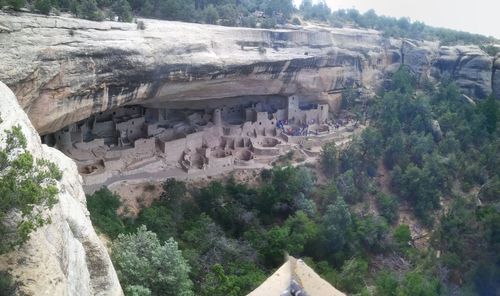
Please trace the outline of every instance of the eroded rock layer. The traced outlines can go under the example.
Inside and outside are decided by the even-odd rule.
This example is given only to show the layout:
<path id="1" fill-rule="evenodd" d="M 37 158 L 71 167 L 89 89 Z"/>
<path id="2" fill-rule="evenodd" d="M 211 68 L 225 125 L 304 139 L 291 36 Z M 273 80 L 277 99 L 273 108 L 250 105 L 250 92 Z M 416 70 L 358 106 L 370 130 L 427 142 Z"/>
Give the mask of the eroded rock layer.
<path id="1" fill-rule="evenodd" d="M 107 22 L 94 22 L 70 18 L 37 16 L 28 14 L 12 15 L 0 14 L 0 79 L 12 88 L 40 134 L 53 132 L 98 112 L 124 105 L 172 101 L 185 102 L 188 106 L 190 101 L 251 95 L 285 95 L 296 94 L 302 97 L 329 102 L 334 109 L 342 90 L 347 87 L 360 87 L 369 93 L 382 85 L 385 75 L 395 70 L 404 62 L 422 77 L 431 78 L 449 77 L 456 80 L 466 93 L 476 98 L 482 98 L 499 88 L 500 79 L 494 76 L 494 59 L 476 47 L 439 47 L 437 43 L 396 40 L 385 38 L 377 31 L 315 27 L 273 30 L 223 27 L 210 25 L 150 20 L 144 20 L 147 29 L 141 30 L 134 24 Z"/>

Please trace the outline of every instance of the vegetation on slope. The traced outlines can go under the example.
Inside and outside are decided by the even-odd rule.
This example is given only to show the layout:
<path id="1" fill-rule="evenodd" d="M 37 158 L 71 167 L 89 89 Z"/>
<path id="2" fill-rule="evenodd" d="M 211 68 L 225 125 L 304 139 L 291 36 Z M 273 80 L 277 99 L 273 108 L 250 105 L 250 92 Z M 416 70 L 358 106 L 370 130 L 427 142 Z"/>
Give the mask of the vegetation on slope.
<path id="1" fill-rule="evenodd" d="M 124 220 L 123 232 L 133 233 L 143 225 L 155 233 L 160 243 L 172 244 L 176 240 L 190 268 L 189 276 L 194 286 L 185 285 L 186 292 L 198 295 L 242 295 L 252 290 L 283 262 L 285 253 L 303 258 L 328 281 L 345 292 L 380 295 L 444 295 L 450 293 L 493 295 L 499 291 L 500 263 L 500 170 L 498 126 L 499 107 L 497 102 L 492 98 L 475 106 L 463 100 L 455 85 L 444 83 L 436 88 L 419 89 L 409 72 L 403 68 L 392 78 L 393 84 L 370 108 L 371 125 L 344 150 L 338 151 L 330 145 L 325 146 L 322 157 L 329 165 L 323 167 L 327 182 L 317 182 L 317 174 L 323 173 L 306 168 L 280 167 L 260 173 L 261 185 L 257 188 L 231 181 L 224 183 L 214 181 L 201 188 L 190 190 L 180 181 L 166 180 L 162 197 L 150 207 L 142 210 L 135 220 Z M 429 242 L 418 248 L 414 228 L 418 224 L 427 229 Z M 105 223 L 115 224 L 115 213 L 94 211 L 91 207 L 91 215 Z M 154 282 L 126 280 L 128 285 L 144 285 L 154 295 L 160 295 Z M 98 199 L 115 207 L 115 201 L 103 195 L 112 194 L 106 191 L 88 197 L 89 202 Z M 410 215 L 418 220 L 407 226 L 399 216 L 402 208 L 411 210 Z M 114 227 L 99 226 L 112 236 L 116 235 Z M 117 253 L 120 248 L 119 239 L 113 243 Z M 113 256 L 117 267 L 124 260 Z"/>

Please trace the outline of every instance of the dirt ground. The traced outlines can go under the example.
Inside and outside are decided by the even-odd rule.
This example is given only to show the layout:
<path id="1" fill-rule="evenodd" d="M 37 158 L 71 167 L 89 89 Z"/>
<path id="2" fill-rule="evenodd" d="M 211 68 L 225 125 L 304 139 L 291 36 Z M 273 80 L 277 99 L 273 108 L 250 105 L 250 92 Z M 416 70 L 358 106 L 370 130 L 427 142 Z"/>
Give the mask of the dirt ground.
<path id="1" fill-rule="evenodd" d="M 122 204 L 118 210 L 118 214 L 129 217 L 136 217 L 140 210 L 151 205 L 154 200 L 159 198 L 162 191 L 161 183 L 157 182 L 127 181 L 123 181 L 112 185 L 109 189 L 120 196 Z"/>

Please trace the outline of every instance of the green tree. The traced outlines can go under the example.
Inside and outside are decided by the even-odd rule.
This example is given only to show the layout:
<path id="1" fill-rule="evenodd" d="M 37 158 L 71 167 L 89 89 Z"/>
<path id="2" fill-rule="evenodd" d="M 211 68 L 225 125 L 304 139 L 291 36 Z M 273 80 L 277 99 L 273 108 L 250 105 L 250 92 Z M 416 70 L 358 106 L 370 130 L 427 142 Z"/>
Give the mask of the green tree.
<path id="1" fill-rule="evenodd" d="M 287 245 L 287 250 L 290 254 L 295 255 L 300 255 L 303 251 L 306 244 L 317 237 L 319 231 L 317 226 L 315 222 L 308 217 L 304 212 L 298 210 L 295 215 L 287 219 L 284 225 L 288 232 Z"/>
<path id="2" fill-rule="evenodd" d="M 264 12 L 269 16 L 273 16 L 279 13 L 282 13 L 284 17 L 288 19 L 294 10 L 293 2 L 289 0 L 264 0 L 262 3 L 263 9 L 264 7 Z"/>
<path id="3" fill-rule="evenodd" d="M 119 196 L 111 192 L 106 187 L 102 187 L 101 189 L 87 196 L 87 207 L 89 211 L 92 222 L 98 229 L 112 238 L 116 238 L 117 236 L 125 231 L 125 227 L 119 216 L 117 215 L 117 211 L 121 204 Z"/>
<path id="4" fill-rule="evenodd" d="M 341 196 L 345 198 L 345 199 L 349 204 L 353 204 L 361 201 L 363 196 L 363 192 L 359 190 L 356 183 L 355 176 L 353 170 L 349 170 L 341 174 L 337 179 L 337 187 Z"/>
<path id="5" fill-rule="evenodd" d="M 145 17 L 149 17 L 153 16 L 154 12 L 154 7 L 151 1 L 149 0 L 145 0 L 143 4 L 138 8 L 140 15 L 141 15 Z"/>
<path id="6" fill-rule="evenodd" d="M 155 15 L 160 18 L 169 20 L 192 21 L 195 16 L 195 12 L 194 1 L 190 0 L 159 0 L 157 9 Z"/>
<path id="7" fill-rule="evenodd" d="M 381 134 L 377 128 L 368 127 L 361 132 L 360 143 L 361 155 L 365 161 L 370 162 L 372 166 L 375 166 L 378 159 L 381 155 L 383 147 L 383 138 Z"/>
<path id="8" fill-rule="evenodd" d="M 52 2 L 49 0 L 36 0 L 35 3 L 35 9 L 39 11 L 41 13 L 47 15 L 49 14 L 52 8 Z"/>
<path id="9" fill-rule="evenodd" d="M 203 11 L 203 17 L 205 22 L 209 24 L 216 24 L 219 18 L 219 15 L 217 9 L 212 5 L 208 5 Z"/>
<path id="10" fill-rule="evenodd" d="M 151 290 L 140 285 L 131 285 L 126 287 L 125 286 L 124 291 L 125 295 L 130 296 L 150 296 L 151 294 Z"/>
<path id="11" fill-rule="evenodd" d="M 415 88 L 415 83 L 416 83 L 414 78 L 411 74 L 409 68 L 406 66 L 402 66 L 392 77 L 392 87 L 394 90 L 398 90 L 402 93 L 404 93 L 409 94 L 414 92 Z"/>
<path id="12" fill-rule="evenodd" d="M 444 295 L 440 284 L 437 279 L 428 279 L 418 273 L 414 272 L 411 272 L 406 274 L 404 279 L 401 285 L 397 291 L 397 295 L 406 296 L 419 296 Z"/>
<path id="13" fill-rule="evenodd" d="M 0 148 L 0 238 L 0 254 L 11 250 L 27 241 L 34 230 L 50 222 L 50 218 L 44 212 L 56 203 L 58 191 L 56 181 L 61 179 L 62 174 L 54 163 L 41 159 L 35 159 L 27 149 L 27 141 L 20 126 L 15 126 L 10 130 L 5 131 L 5 147 Z M 5 219 L 9 219 L 9 223 L 4 223 Z"/>
<path id="14" fill-rule="evenodd" d="M 170 214 L 173 220 L 176 225 L 182 223 L 186 205 L 185 206 L 185 201 L 187 197 L 187 190 L 186 186 L 184 182 L 169 178 L 162 185 L 163 191 L 160 197 L 161 203 L 170 209 Z"/>
<path id="15" fill-rule="evenodd" d="M 0 296 L 7 296 L 14 295 L 15 286 L 14 281 L 13 281 L 11 276 L 6 272 L 2 271 L 0 271 Z"/>
<path id="16" fill-rule="evenodd" d="M 368 264 L 365 260 L 358 258 L 352 258 L 344 263 L 342 267 L 341 272 L 339 276 L 340 282 L 340 288 L 347 292 L 354 293 L 360 293 L 365 286 L 365 282 L 366 274 L 368 271 Z"/>
<path id="17" fill-rule="evenodd" d="M 117 17 L 118 15 L 118 20 L 122 22 L 131 22 L 132 20 L 131 8 L 129 2 L 126 0 L 116 0 L 113 4 L 111 8 L 113 12 Z"/>
<path id="18" fill-rule="evenodd" d="M 387 238 L 388 236 L 389 228 L 385 220 L 377 216 L 368 215 L 364 216 L 355 216 L 354 223 L 355 221 L 355 231 L 357 239 L 366 250 L 370 252 L 379 252 L 383 251 L 386 247 Z"/>
<path id="19" fill-rule="evenodd" d="M 105 18 L 101 10 L 99 9 L 95 0 L 81 0 L 81 2 L 77 9 L 78 15 L 78 16 L 88 20 L 101 21 Z"/>
<path id="20" fill-rule="evenodd" d="M 13 8 L 15 10 L 19 10 L 24 7 L 26 3 L 25 0 L 7 0 L 7 4 Z"/>
<path id="21" fill-rule="evenodd" d="M 400 248 L 404 249 L 408 248 L 409 244 L 410 243 L 412 239 L 410 229 L 408 225 L 402 224 L 397 227 L 394 231 L 394 237 L 396 242 Z"/>
<path id="22" fill-rule="evenodd" d="M 377 296 L 397 296 L 397 290 L 399 286 L 399 283 L 395 275 L 389 272 L 381 272 L 377 277 L 375 282 L 376 284 L 376 289 L 374 295 Z"/>
<path id="23" fill-rule="evenodd" d="M 259 248 L 259 253 L 263 255 L 265 263 L 270 267 L 275 267 L 282 263 L 285 257 L 285 253 L 288 244 L 287 240 L 289 235 L 289 229 L 285 227 L 274 226 L 270 230 L 266 232 L 264 236 L 259 239 L 264 242 L 263 243 L 261 248 Z"/>
<path id="24" fill-rule="evenodd" d="M 215 264 L 212 268 L 211 272 L 209 273 L 205 283 L 206 286 L 203 289 L 204 295 L 219 295 L 236 296 L 241 295 L 240 290 L 235 281 L 234 277 L 230 277 L 225 274 L 223 266 L 219 264 Z"/>
<path id="25" fill-rule="evenodd" d="M 497 101 L 494 97 L 493 95 L 490 95 L 487 100 L 483 103 L 481 104 L 480 109 L 481 113 L 484 115 L 486 119 L 485 124 L 486 130 L 491 134 L 495 132 L 497 128 L 497 124 L 500 118 L 500 114 L 499 105 Z"/>
<path id="26" fill-rule="evenodd" d="M 439 199 L 440 187 L 435 182 L 435 178 L 430 169 L 425 168 L 421 169 L 417 166 L 411 163 L 406 169 L 402 175 L 398 176 L 394 176 L 393 181 L 399 183 L 395 184 L 397 189 L 401 192 L 401 196 L 407 199 L 413 206 L 416 216 L 423 222 L 428 225 L 432 225 L 432 212 L 439 207 Z"/>
<path id="27" fill-rule="evenodd" d="M 338 155 L 335 143 L 334 142 L 330 142 L 323 145 L 320 157 L 322 169 L 326 176 L 332 177 L 335 174 L 337 170 L 338 160 Z"/>
<path id="28" fill-rule="evenodd" d="M 149 289 L 152 295 L 174 295 L 184 296 L 193 295 L 192 288 L 192 283 L 188 276 L 190 268 L 179 249 L 175 240 L 171 238 L 162 245 L 155 234 L 147 230 L 145 226 L 140 226 L 135 234 L 120 234 L 117 239 L 113 242 L 112 249 L 112 259 L 122 285 L 126 292 L 129 286 L 132 286 L 143 295 L 147 293 L 144 288 Z M 140 286 L 143 288 L 136 288 Z"/>
<path id="29" fill-rule="evenodd" d="M 389 223 L 393 223 L 397 220 L 398 216 L 398 202 L 397 198 L 391 195 L 380 192 L 380 193 L 377 194 L 377 206 L 381 216 L 383 216 Z"/>
<path id="30" fill-rule="evenodd" d="M 227 237 L 221 228 L 209 217 L 205 214 L 202 214 L 198 217 L 188 222 L 184 227 L 185 231 L 181 235 L 181 242 L 184 247 L 186 257 L 189 261 L 193 269 L 192 273 L 200 277 L 205 275 L 206 271 L 211 269 L 214 264 L 218 263 L 226 266 L 232 262 L 238 262 L 243 263 L 249 261 L 256 256 L 255 250 L 249 246 L 247 241 L 233 239 Z"/>
<path id="31" fill-rule="evenodd" d="M 348 240 L 349 233 L 352 229 L 353 222 L 352 221 L 351 214 L 347 205 L 343 199 L 340 196 L 333 205 L 329 205 L 323 217 L 323 221 L 322 221 L 328 243 L 329 250 L 334 251 L 338 251 L 342 249 Z"/>
<path id="32" fill-rule="evenodd" d="M 327 4 L 323 1 L 313 4 L 311 0 L 303 0 L 299 7 L 299 11 L 301 12 L 305 19 L 314 19 L 318 20 L 325 21 L 327 20 L 331 13 L 331 11 Z"/>
<path id="33" fill-rule="evenodd" d="M 171 217 L 171 213 L 170 209 L 162 205 L 157 203 L 153 203 L 150 207 L 143 209 L 139 214 L 135 222 L 138 225 L 145 225 L 148 229 L 156 234 L 160 241 L 165 241 L 172 237 L 176 235 L 176 224 Z"/>

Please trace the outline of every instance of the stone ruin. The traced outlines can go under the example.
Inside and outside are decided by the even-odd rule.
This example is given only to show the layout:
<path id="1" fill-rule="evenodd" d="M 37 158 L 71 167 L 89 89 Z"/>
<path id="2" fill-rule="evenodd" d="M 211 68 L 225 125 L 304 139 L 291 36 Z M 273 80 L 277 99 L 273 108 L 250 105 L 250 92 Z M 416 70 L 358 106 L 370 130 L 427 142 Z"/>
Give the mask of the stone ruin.
<path id="1" fill-rule="evenodd" d="M 293 96 L 286 98 L 261 98 L 245 104 L 224 105 L 202 110 L 172 109 L 167 107 L 129 106 L 96 114 L 85 120 L 71 125 L 55 133 L 42 137 L 45 143 L 56 147 L 75 160 L 86 184 L 100 184 L 113 176 L 135 170 L 149 164 L 162 162 L 162 169 L 182 168 L 187 174 L 203 170 L 220 171 L 230 170 L 236 167 L 247 167 L 257 164 L 270 163 L 275 157 L 287 152 L 295 145 L 301 145 L 312 139 L 319 145 L 335 136 L 335 123 L 330 117 L 329 104 L 309 103 L 301 105 L 297 97 Z"/>

